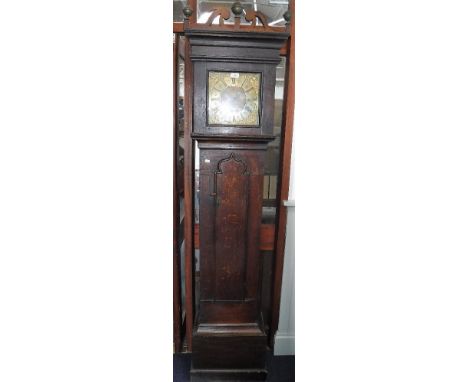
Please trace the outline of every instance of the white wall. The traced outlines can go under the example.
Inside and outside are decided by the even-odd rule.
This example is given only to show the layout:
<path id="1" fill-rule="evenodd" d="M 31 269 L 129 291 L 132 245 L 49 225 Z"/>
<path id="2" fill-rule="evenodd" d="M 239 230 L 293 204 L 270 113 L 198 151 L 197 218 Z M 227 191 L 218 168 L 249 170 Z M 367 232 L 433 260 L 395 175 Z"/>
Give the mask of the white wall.
<path id="1" fill-rule="evenodd" d="M 284 263 L 282 285 L 279 322 L 278 329 L 275 338 L 274 355 L 291 355 L 295 354 L 295 240 L 294 236 L 295 232 L 295 207 L 294 166 L 294 139 L 293 141 L 291 164 L 290 181 L 289 198 L 284 203 L 288 211 L 287 216 L 286 237 Z"/>

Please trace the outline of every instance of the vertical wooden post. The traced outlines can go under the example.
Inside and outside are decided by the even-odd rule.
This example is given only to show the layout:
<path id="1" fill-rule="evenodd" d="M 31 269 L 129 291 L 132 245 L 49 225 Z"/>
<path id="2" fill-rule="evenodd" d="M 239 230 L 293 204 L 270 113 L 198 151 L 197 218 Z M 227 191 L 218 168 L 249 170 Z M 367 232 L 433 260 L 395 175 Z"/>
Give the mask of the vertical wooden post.
<path id="1" fill-rule="evenodd" d="M 189 25 L 196 24 L 197 22 L 197 0 L 187 0 L 187 5 L 191 8 L 193 12 L 191 16 L 189 18 Z"/>
<path id="2" fill-rule="evenodd" d="M 179 35 L 175 33 L 175 39 L 173 45 L 173 133 L 173 219 L 173 328 L 174 352 L 180 352 L 181 344 L 181 299 L 180 276 L 179 245 L 178 247 L 179 225 L 180 216 L 177 174 L 178 165 L 177 167 L 179 153 L 178 148 L 178 55 Z"/>
<path id="3" fill-rule="evenodd" d="M 187 39 L 185 42 L 185 67 L 184 90 L 184 209 L 185 213 L 184 220 L 185 244 L 185 299 L 186 321 L 186 337 L 188 350 L 191 351 L 192 347 L 192 338 L 194 303 L 193 278 L 193 203 L 193 142 L 191 137 L 192 123 L 192 64 L 190 58 L 190 43 Z"/>
<path id="4" fill-rule="evenodd" d="M 283 205 L 283 201 L 288 199 L 289 190 L 290 170 L 293 130 L 294 110 L 295 74 L 295 0 L 291 0 L 290 5 L 290 10 L 292 19 L 290 25 L 289 53 L 287 61 L 285 81 L 286 90 L 285 95 L 283 117 L 283 127 L 281 141 L 282 143 L 281 148 L 278 201 L 277 208 L 277 231 L 275 247 L 274 278 L 272 305 L 272 313 L 270 333 L 270 346 L 274 347 L 274 336 L 278 328 L 282 280 L 285 247 L 287 216 L 287 208 Z"/>

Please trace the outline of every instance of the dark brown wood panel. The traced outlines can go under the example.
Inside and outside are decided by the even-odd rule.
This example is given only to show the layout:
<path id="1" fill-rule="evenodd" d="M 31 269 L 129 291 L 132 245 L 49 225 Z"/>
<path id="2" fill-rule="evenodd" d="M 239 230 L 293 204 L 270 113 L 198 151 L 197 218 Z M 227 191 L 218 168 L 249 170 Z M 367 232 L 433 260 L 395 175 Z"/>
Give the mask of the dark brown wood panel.
<path id="1" fill-rule="evenodd" d="M 201 300 L 232 300 L 257 299 L 260 273 L 260 230 L 263 176 L 264 150 L 235 149 L 231 144 L 227 150 L 222 143 L 200 144 L 200 219 L 204 224 L 200 226 L 200 272 Z"/>
<path id="2" fill-rule="evenodd" d="M 265 336 L 244 336 L 220 335 L 214 334 L 211 336 L 197 336 L 197 348 L 192 355 L 193 363 L 194 368 L 202 367 L 207 364 L 216 365 L 216 368 L 223 369 L 256 368 L 264 370 L 265 352 L 264 353 L 265 340 Z M 249 351 L 245 351 L 247 343 Z"/>
<path id="3" fill-rule="evenodd" d="M 215 247 L 216 258 L 215 279 L 215 300 L 243 300 L 245 293 L 244 285 L 247 259 L 246 246 L 248 234 L 246 225 L 249 189 L 249 177 L 246 164 L 232 154 L 218 163 L 218 170 L 214 175 L 215 190 L 213 195 L 216 200 L 215 223 L 216 232 Z"/>
<path id="4" fill-rule="evenodd" d="M 200 301 L 199 324 L 212 324 L 216 325 L 237 324 L 247 324 L 258 323 L 258 303 L 254 300 L 247 300 L 239 302 L 231 301 Z"/>
<path id="5" fill-rule="evenodd" d="M 260 250 L 265 251 L 271 251 L 274 249 L 275 231 L 275 224 L 262 224 L 260 227 Z M 199 224 L 195 224 L 194 229 L 194 248 L 199 249 L 200 242 L 199 235 Z"/>

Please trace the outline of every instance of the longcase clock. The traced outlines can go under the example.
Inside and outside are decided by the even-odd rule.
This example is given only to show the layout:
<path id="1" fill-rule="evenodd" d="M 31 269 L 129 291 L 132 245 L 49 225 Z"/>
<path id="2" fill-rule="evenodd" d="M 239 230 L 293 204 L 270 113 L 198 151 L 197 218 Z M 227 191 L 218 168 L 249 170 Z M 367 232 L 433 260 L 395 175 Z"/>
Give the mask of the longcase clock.
<path id="1" fill-rule="evenodd" d="M 276 65 L 281 61 L 279 51 L 289 36 L 288 32 L 277 32 L 256 28 L 244 29 L 238 21 L 243 10 L 232 8 L 237 20 L 232 28 L 194 25 L 185 28 L 185 35 L 190 45 L 190 59 L 193 66 L 193 101 L 191 138 L 198 142 L 200 153 L 199 208 L 200 272 L 199 301 L 196 307 L 192 338 L 192 360 L 191 375 L 192 381 L 221 380 L 261 380 L 266 378 L 265 356 L 267 340 L 261 309 L 261 284 L 260 235 L 265 157 L 268 142 L 274 139 L 273 128 Z M 248 15 L 252 21 L 262 15 Z"/>

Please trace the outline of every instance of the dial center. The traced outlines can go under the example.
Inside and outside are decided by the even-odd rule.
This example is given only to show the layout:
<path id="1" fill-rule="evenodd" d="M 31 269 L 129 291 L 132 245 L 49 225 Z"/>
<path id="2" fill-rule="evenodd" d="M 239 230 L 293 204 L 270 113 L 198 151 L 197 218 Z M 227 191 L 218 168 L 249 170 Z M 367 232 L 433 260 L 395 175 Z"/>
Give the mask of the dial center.
<path id="1" fill-rule="evenodd" d="M 221 94 L 221 103 L 229 108 L 233 112 L 239 112 L 243 110 L 245 106 L 246 102 L 246 97 L 245 93 L 243 89 L 239 87 L 232 86 L 223 90 Z"/>

